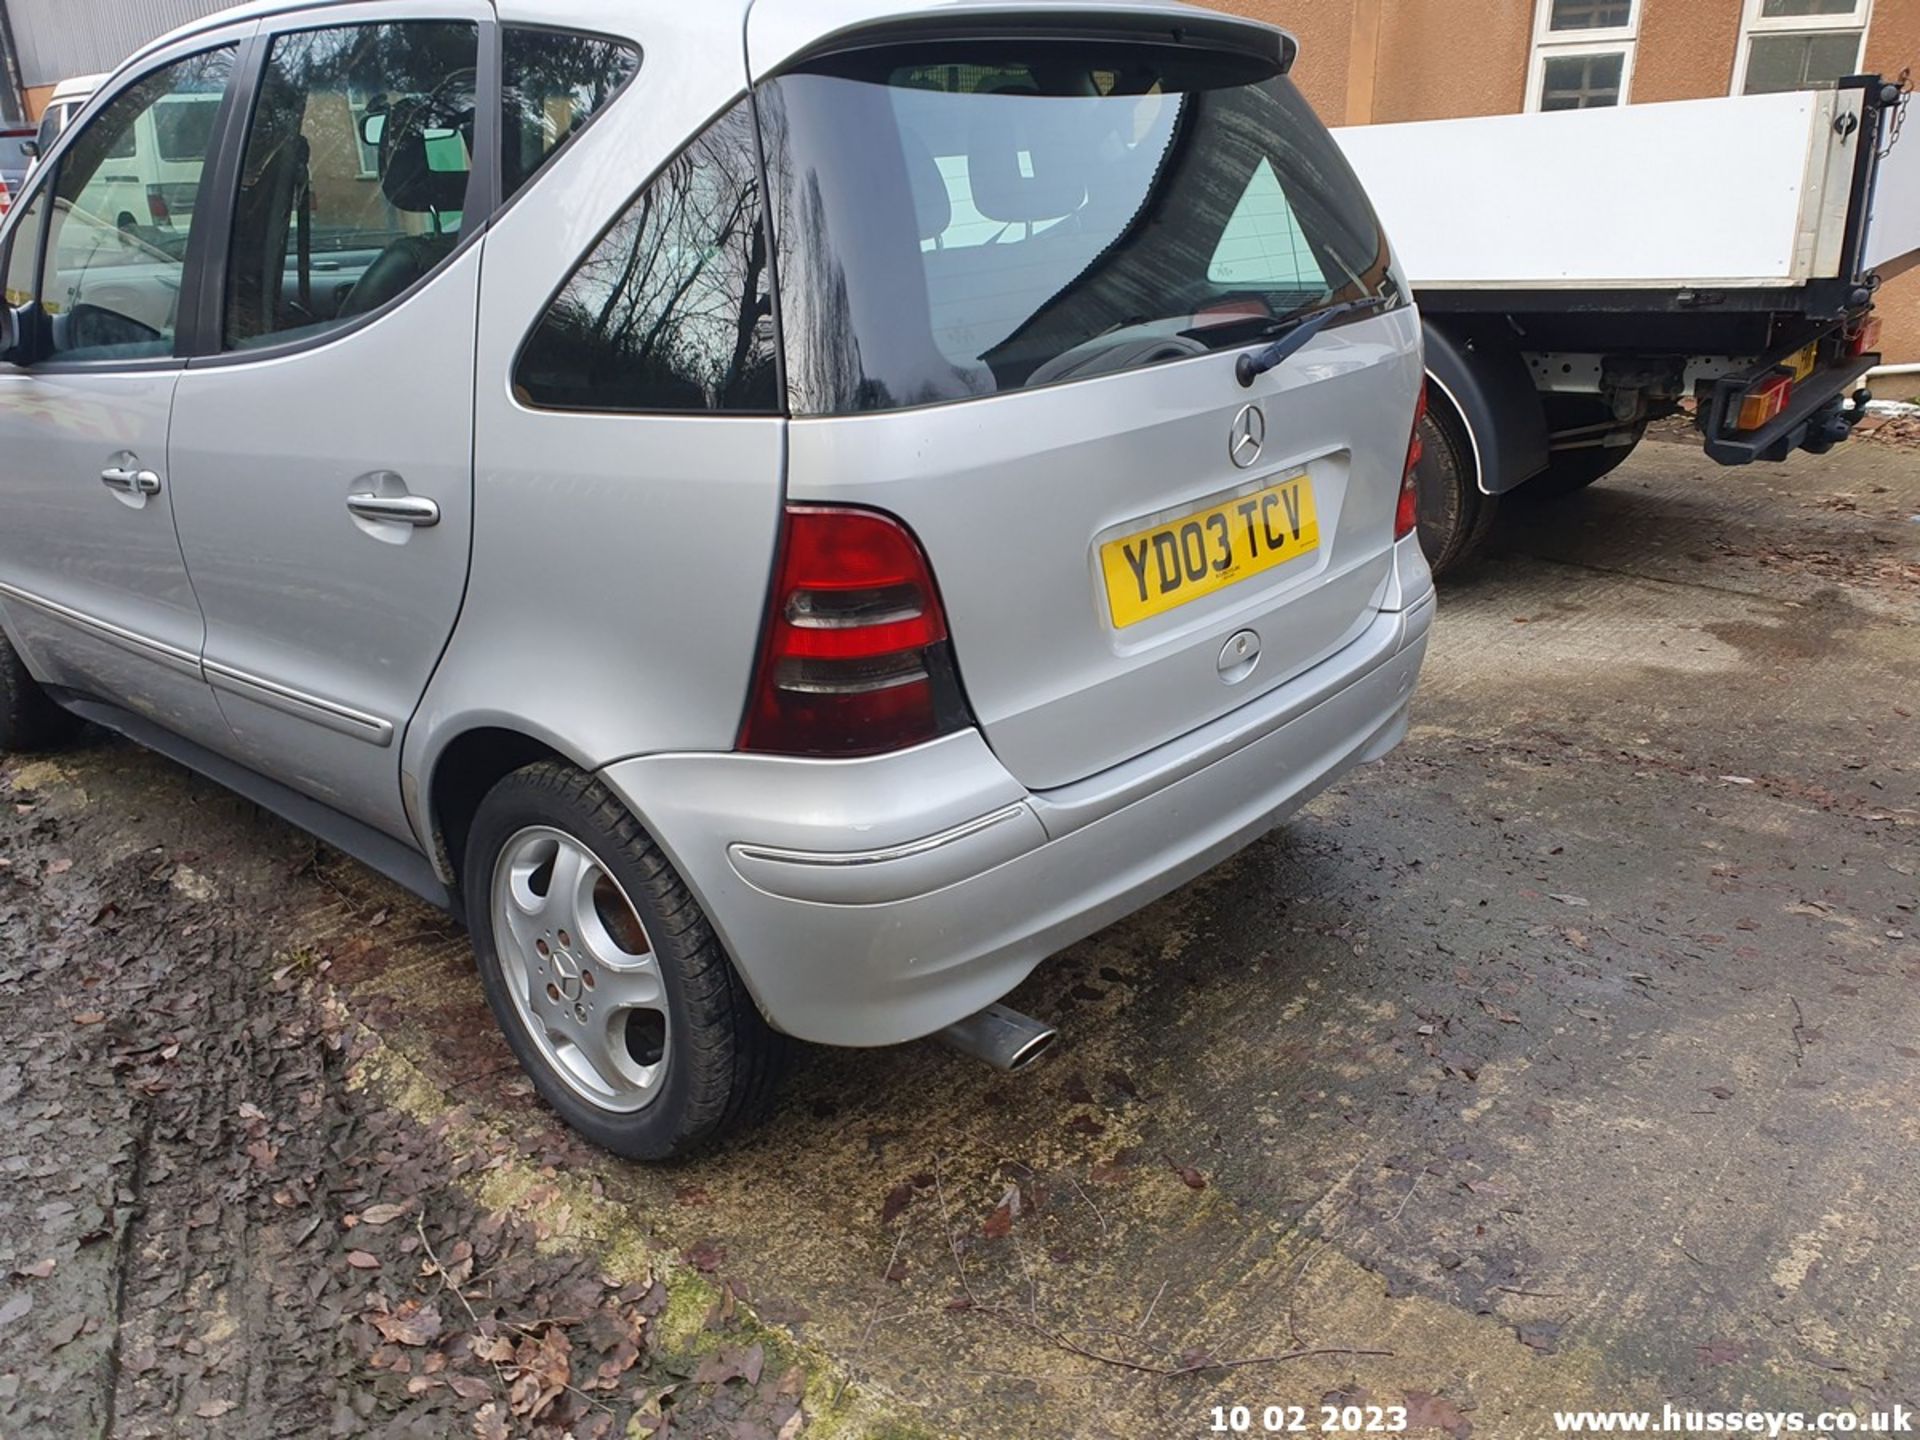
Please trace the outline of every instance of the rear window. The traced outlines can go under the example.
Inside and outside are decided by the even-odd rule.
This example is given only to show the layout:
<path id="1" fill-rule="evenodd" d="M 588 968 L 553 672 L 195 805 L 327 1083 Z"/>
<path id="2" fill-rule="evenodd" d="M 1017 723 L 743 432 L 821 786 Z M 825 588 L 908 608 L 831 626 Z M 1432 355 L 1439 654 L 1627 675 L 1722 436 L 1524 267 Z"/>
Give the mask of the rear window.
<path id="1" fill-rule="evenodd" d="M 153 108 L 153 123 L 159 156 L 163 161 L 203 163 L 210 147 L 213 124 L 219 112 L 220 95 L 165 98 Z"/>
<path id="2" fill-rule="evenodd" d="M 777 242 L 790 406 L 796 414 L 834 414 L 937 403 L 1107 374 L 1249 343 L 1278 320 L 1383 291 L 1389 259 L 1376 217 L 1345 159 L 1289 81 L 1260 59 L 1121 43 L 951 42 L 838 57 L 762 87 L 762 121 Z"/>

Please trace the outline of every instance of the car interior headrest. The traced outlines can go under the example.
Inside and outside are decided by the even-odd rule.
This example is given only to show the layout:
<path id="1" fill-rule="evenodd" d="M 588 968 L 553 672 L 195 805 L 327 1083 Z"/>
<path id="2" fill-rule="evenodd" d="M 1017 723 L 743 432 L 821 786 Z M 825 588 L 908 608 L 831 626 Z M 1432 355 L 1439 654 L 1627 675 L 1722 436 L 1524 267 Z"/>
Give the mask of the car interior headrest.
<path id="1" fill-rule="evenodd" d="M 993 96 L 1036 96 L 1032 88 L 1012 87 L 992 93 L 980 102 L 969 130 L 969 176 L 974 207 L 989 219 L 1010 223 L 1058 219 L 1075 211 L 1087 197 L 1082 174 L 1066 150 L 1065 136 L 1036 125 L 1043 104 L 995 103 Z"/>
<path id="2" fill-rule="evenodd" d="M 456 114 L 440 115 L 424 104 L 396 107 L 389 118 L 381 143 L 381 187 L 386 199 L 398 209 L 414 213 L 441 213 L 463 209 L 470 171 L 474 111 L 470 107 Z"/>
<path id="3" fill-rule="evenodd" d="M 919 237 L 923 241 L 936 239 L 951 226 L 953 213 L 951 195 L 931 149 L 917 131 L 903 127 L 900 132 L 904 161 L 908 177 Z"/>

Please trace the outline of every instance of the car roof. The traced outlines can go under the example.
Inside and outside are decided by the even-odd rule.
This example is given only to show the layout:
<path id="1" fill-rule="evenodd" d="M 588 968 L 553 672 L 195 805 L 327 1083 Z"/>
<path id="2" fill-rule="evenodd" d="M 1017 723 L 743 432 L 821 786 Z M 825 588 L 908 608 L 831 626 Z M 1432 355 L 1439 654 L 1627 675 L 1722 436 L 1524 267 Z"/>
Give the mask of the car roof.
<path id="1" fill-rule="evenodd" d="M 581 30 L 630 39 L 645 47 L 650 26 L 671 12 L 674 28 L 684 31 L 690 21 L 712 32 L 715 45 L 731 48 L 745 37 L 756 79 L 833 38 L 872 27 L 927 23 L 947 26 L 997 20 L 1028 26 L 1039 20 L 1117 22 L 1124 27 L 1176 28 L 1223 42 L 1292 56 L 1293 37 L 1262 22 L 1193 7 L 1176 0 L 925 0 L 706 0 L 698 8 L 673 0 L 493 0 L 500 21 Z M 312 0 L 250 0 L 175 29 L 155 45 L 172 43 L 206 30 L 292 11 L 317 8 Z M 350 4 L 353 0 L 322 0 L 332 4 Z"/>

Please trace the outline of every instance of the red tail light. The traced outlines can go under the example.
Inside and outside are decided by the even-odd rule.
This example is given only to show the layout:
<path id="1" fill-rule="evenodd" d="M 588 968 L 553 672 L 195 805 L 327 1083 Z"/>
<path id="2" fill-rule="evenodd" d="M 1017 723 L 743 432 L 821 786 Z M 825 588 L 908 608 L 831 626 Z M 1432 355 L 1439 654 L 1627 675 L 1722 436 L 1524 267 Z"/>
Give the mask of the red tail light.
<path id="1" fill-rule="evenodd" d="M 1428 412 L 1427 388 L 1423 380 L 1418 396 L 1395 517 L 1395 540 L 1403 539 L 1415 532 L 1418 521 L 1418 491 L 1416 469 L 1423 456 L 1424 443 L 1419 429 Z"/>
<path id="2" fill-rule="evenodd" d="M 161 187 L 156 184 L 148 184 L 147 189 L 147 201 L 152 223 L 156 226 L 169 226 L 171 222 L 170 210 Z"/>
<path id="3" fill-rule="evenodd" d="M 790 506 L 786 511 L 777 570 L 755 680 L 739 739 L 741 750 L 819 756 L 867 755 L 911 746 L 969 723 L 949 645 L 945 618 L 926 558 L 913 535 L 897 520 L 877 512 L 847 507 Z"/>
<path id="4" fill-rule="evenodd" d="M 1882 327 L 1881 317 L 1871 315 L 1860 323 L 1857 331 L 1851 335 L 1848 345 L 1848 355 L 1855 357 L 1879 350 Z"/>
<path id="5" fill-rule="evenodd" d="M 11 200 L 10 191 L 3 177 L 0 177 L 0 218 L 10 211 Z"/>

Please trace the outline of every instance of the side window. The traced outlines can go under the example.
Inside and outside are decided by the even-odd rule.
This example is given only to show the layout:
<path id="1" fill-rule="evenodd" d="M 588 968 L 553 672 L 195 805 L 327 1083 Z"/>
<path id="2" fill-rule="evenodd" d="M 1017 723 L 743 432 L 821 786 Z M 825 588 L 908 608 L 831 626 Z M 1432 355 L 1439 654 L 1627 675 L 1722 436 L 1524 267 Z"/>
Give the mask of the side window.
<path id="1" fill-rule="evenodd" d="M 52 357 L 67 359 L 145 358 L 172 354 L 182 273 L 214 117 L 232 69 L 233 50 L 225 48 L 188 58 L 146 76 L 122 92 L 73 139 L 58 162 L 41 303 L 50 320 Z"/>
<path id="2" fill-rule="evenodd" d="M 610 411 L 721 411 L 767 413 L 778 409 L 764 206 L 748 102 L 741 102 L 657 174 L 578 267 L 529 338 L 516 368 L 515 382 L 520 398 L 535 406 Z"/>
<path id="3" fill-rule="evenodd" d="M 1316 259 L 1271 162 L 1263 158 L 1258 162 L 1243 194 L 1230 215 L 1207 270 L 1209 282 L 1228 287 L 1298 290 L 1318 293 L 1329 287 L 1324 271 Z"/>
<path id="4" fill-rule="evenodd" d="M 225 347 L 233 350 L 318 333 L 378 308 L 402 294 L 448 259 L 460 238 L 473 157 L 478 27 L 468 22 L 424 21 L 346 26 L 284 34 L 274 38 L 246 135 L 226 284 Z"/>
<path id="5" fill-rule="evenodd" d="M 568 32 L 511 26 L 503 31 L 502 201 L 512 195 L 625 84 L 639 66 L 639 52 L 627 45 L 596 37 Z"/>

